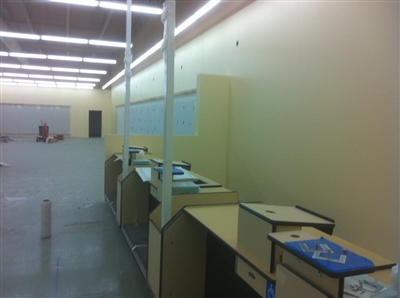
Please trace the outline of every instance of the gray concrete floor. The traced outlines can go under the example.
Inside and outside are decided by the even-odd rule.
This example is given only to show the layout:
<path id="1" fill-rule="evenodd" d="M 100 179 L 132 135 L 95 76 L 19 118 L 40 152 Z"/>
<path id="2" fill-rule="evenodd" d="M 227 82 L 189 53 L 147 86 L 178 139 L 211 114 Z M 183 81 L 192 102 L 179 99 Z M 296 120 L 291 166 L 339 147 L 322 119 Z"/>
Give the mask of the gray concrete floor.
<path id="1" fill-rule="evenodd" d="M 0 297 L 150 297 L 148 287 L 120 230 L 115 222 L 109 206 L 105 203 L 103 193 L 104 159 L 104 139 L 92 138 L 70 138 L 51 144 L 36 141 L 36 137 L 31 137 L 12 137 L 16 142 L 0 143 L 0 161 L 9 164 L 11 167 L 0 167 L 0 268 Z M 41 202 L 46 199 L 52 200 L 52 236 L 46 239 L 41 239 Z"/>

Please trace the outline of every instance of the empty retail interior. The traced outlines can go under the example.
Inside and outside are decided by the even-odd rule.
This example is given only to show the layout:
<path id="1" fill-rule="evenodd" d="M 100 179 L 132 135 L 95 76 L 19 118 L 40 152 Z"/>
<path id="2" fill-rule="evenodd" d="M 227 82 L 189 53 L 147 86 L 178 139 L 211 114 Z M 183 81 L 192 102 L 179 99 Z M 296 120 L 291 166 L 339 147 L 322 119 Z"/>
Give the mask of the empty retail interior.
<path id="1" fill-rule="evenodd" d="M 334 221 L 333 235 L 391 261 L 390 265 L 396 264 L 399 257 L 399 87 L 399 2 L 323 2 L 251 1 L 246 6 L 177 46 L 175 56 L 175 103 L 176 127 L 182 123 L 181 132 L 173 136 L 173 160 L 189 162 L 191 172 L 220 185 L 224 192 L 215 191 L 213 204 L 239 204 L 239 212 L 249 204 L 256 203 L 274 206 L 299 206 Z M 55 232 L 64 211 L 74 209 L 70 216 L 84 216 L 87 205 L 93 204 L 102 218 L 109 218 L 109 226 L 101 227 L 123 244 L 120 252 L 113 251 L 118 262 L 121 251 L 133 249 L 124 241 L 123 220 L 131 216 L 115 209 L 122 217 L 116 221 L 104 197 L 109 182 L 117 197 L 125 187 L 120 158 L 123 151 L 123 114 L 126 86 L 122 78 L 105 90 L 71 90 L 7 86 L 1 86 L 2 127 L 1 136 L 9 135 L 15 141 L 1 142 L 1 160 L 10 167 L 1 167 L 2 235 L 2 248 L 18 222 L 5 212 L 11 212 L 7 186 L 19 180 L 26 193 L 12 197 L 35 197 L 38 205 L 40 196 L 29 193 L 29 175 L 38 176 L 29 165 L 36 157 L 25 152 L 23 146 L 16 149 L 26 163 L 23 167 L 10 149 L 27 141 L 26 148 L 39 155 L 44 161 L 41 181 L 31 181 L 47 188 L 46 175 L 62 175 L 64 164 L 72 154 L 85 154 L 75 168 L 83 181 L 75 185 L 84 192 L 91 187 L 82 171 L 95 163 L 99 181 L 92 183 L 96 187 L 88 202 L 85 195 L 62 196 L 68 181 L 60 180 L 49 188 L 61 199 L 53 207 Z M 167 278 L 163 271 L 169 268 L 169 249 L 163 241 L 178 230 L 191 239 L 190 233 L 196 233 L 211 246 L 204 249 L 218 255 L 219 249 L 217 233 L 200 220 L 199 210 L 187 206 L 203 204 L 175 194 L 181 201 L 173 206 L 172 221 L 164 226 L 159 221 L 161 211 L 154 207 L 144 220 L 148 226 L 148 244 L 162 242 L 149 250 L 145 266 L 144 282 L 155 296 L 166 296 L 168 291 L 179 296 L 173 287 L 175 281 Z M 158 124 L 147 119 L 156 119 L 158 114 L 146 113 L 139 110 L 157 108 L 156 103 L 164 97 L 165 81 L 164 61 L 160 55 L 134 71 L 130 83 L 131 124 L 136 116 L 152 123 L 133 124 L 148 132 L 130 132 L 129 144 L 146 147 L 150 159 L 163 158 L 163 136 L 155 131 Z M 52 144 L 35 141 L 36 135 L 15 124 L 12 131 L 5 123 L 31 110 L 48 107 L 68 107 L 68 129 L 56 132 L 65 134 L 65 139 Z M 78 141 L 89 137 L 89 111 L 101 111 L 101 139 L 89 138 L 86 142 L 93 142 L 94 153 Z M 212 284 L 209 269 L 197 265 L 207 287 L 197 293 L 216 297 L 220 294 Z M 89 219 L 81 232 L 98 233 L 97 219 Z M 154 182 L 147 182 L 148 191 L 133 177 L 129 178 L 149 198 Z M 214 192 L 200 185 L 199 193 L 209 205 L 207 196 Z M 49 124 L 49 134 L 54 134 L 59 124 L 56 116 Z M 7 263 L 8 250 L 2 249 L 2 269 Z M 18 165 L 27 177 L 20 181 L 15 169 Z M 239 255 L 248 263 L 254 264 L 239 247 Z M 162 264 L 160 271 L 149 269 L 153 263 Z M 72 226 L 64 226 L 65 233 L 73 233 Z M 129 253 L 125 256 L 132 262 L 139 262 Z M 40 197 L 52 198 L 52 193 L 44 192 Z M 221 218 L 221 225 L 235 224 Z M 144 167 L 137 164 L 131 166 L 131 171 Z M 205 263 L 213 262 L 199 252 Z M 260 270 L 267 280 L 274 278 Z M 39 237 L 28 236 L 34 241 L 42 241 Z M 16 181 L 6 178 L 13 173 Z M 106 171 L 117 165 L 113 173 Z M 3 281 L 8 273 L 2 270 Z M 190 105 L 191 111 L 181 111 Z M 44 253 L 43 247 L 34 253 Z M 69 146 L 70 154 L 62 148 Z M 23 199 L 15 207 L 26 203 Z M 141 288 L 141 295 L 149 294 Z M 257 295 L 249 290 L 246 295 Z M 37 119 L 36 131 L 41 119 Z"/>

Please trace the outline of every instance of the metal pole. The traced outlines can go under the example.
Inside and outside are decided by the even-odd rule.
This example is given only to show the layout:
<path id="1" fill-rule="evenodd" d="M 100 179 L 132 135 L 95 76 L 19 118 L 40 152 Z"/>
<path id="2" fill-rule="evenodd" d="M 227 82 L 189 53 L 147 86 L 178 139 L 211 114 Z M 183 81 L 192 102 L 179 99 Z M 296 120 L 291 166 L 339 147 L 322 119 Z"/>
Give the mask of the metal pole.
<path id="1" fill-rule="evenodd" d="M 163 150 L 164 166 L 162 186 L 162 227 L 170 220 L 171 216 L 172 178 L 173 180 L 172 171 L 173 145 L 173 122 L 174 78 L 174 71 L 175 39 L 175 0 L 165 0 L 163 7 L 163 11 L 162 20 L 164 24 L 164 33 L 163 54 L 165 65 L 165 93 L 164 116 L 164 127 Z"/>
<path id="2" fill-rule="evenodd" d="M 126 177 L 128 175 L 129 163 L 129 146 L 130 124 L 130 85 L 131 71 L 130 67 L 132 58 L 131 49 L 131 21 L 132 15 L 131 10 L 132 2 L 131 0 L 127 0 L 126 23 L 126 37 L 125 60 L 125 93 L 124 130 L 124 139 L 123 162 L 123 177 Z"/>

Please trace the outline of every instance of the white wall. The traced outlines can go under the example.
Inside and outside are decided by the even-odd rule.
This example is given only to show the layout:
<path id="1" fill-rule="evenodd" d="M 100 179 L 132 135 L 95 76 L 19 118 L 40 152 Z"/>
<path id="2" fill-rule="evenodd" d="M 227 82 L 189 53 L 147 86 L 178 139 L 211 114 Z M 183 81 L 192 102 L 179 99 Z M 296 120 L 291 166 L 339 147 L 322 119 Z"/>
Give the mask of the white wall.
<path id="1" fill-rule="evenodd" d="M 305 2 L 257 1 L 225 21 L 181 48 L 176 53 L 176 91 L 194 88 L 197 74 L 204 73 L 231 76 L 231 96 L 228 174 L 228 188 L 239 191 L 239 198 L 244 201 L 261 200 L 269 204 L 300 205 L 334 218 L 337 224 L 335 234 L 394 260 L 397 259 L 399 230 L 398 176 L 399 48 L 399 3 L 380 1 L 335 2 L 327 1 Z M 132 81 L 133 98 L 144 98 L 162 94 L 164 70 L 160 61 L 138 74 Z M 112 90 L 112 106 L 123 103 L 122 86 Z M 116 121 L 114 112 L 112 118 L 113 131 Z"/>
<path id="2" fill-rule="evenodd" d="M 110 133 L 111 125 L 110 113 L 111 93 L 109 90 L 103 91 L 97 90 L 45 88 L 2 86 L 0 90 L 0 103 L 26 104 L 49 105 L 57 105 L 70 106 L 70 132 L 72 137 L 88 137 L 89 114 L 89 110 L 93 110 L 102 111 L 102 135 Z M 50 132 L 51 135 L 51 127 Z"/>

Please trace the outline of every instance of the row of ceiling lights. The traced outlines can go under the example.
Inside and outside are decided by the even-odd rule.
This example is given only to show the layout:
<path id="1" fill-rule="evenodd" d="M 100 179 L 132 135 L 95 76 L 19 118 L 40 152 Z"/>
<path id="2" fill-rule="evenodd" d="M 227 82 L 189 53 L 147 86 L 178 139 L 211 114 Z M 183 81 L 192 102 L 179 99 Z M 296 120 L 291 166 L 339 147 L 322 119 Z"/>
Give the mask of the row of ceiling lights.
<path id="1" fill-rule="evenodd" d="M 95 85 L 94 83 L 67 82 L 63 81 L 48 81 L 23 79 L 13 78 L 8 78 L 0 77 L 0 85 L 19 86 L 42 87 L 62 88 L 66 88 L 89 89 L 93 89 Z"/>
<path id="2" fill-rule="evenodd" d="M 4 73 L 0 73 L 0 76 L 14 77 L 23 78 L 29 78 L 27 77 L 34 78 L 47 79 L 52 80 L 50 79 L 61 80 L 65 80 L 74 81 L 79 80 L 77 81 L 95 82 L 99 82 L 100 80 L 96 78 L 77 77 L 69 76 L 58 76 L 44 75 L 26 74 L 22 73 L 18 73 L 2 72 Z"/>
<path id="3" fill-rule="evenodd" d="M 0 31 L 0 37 L 20 38 L 37 40 L 40 39 L 50 41 L 73 43 L 88 44 L 104 46 L 121 47 L 126 47 L 126 43 L 109 41 L 95 40 L 89 40 L 81 38 L 58 37 L 58 36 L 39 35 L 9 32 Z M 222 1 L 220 0 L 210 0 L 190 17 L 175 29 L 175 36 L 179 34 L 189 27 L 219 3 Z M 49 0 L 47 1 L 80 5 L 106 7 L 112 9 L 126 10 L 126 5 L 124 4 L 100 1 L 84 0 Z M 130 67 L 132 69 L 157 51 L 162 48 L 163 40 L 161 40 L 131 64 Z M 124 75 L 124 70 L 123 70 L 119 73 L 102 87 L 103 90 L 107 88 Z M 76 58 L 83 62 L 102 63 L 101 60 L 113 60 L 111 59 L 99 59 L 75 57 Z M 141 11 L 139 10 L 144 7 L 132 6 L 132 11 L 137 12 L 158 14 L 162 14 L 162 10 L 159 8 L 157 12 Z M 12 53 L 0 52 L 4 55 L 9 54 L 7 55 L 23 54 L 25 53 Z M 50 55 L 43 55 L 43 59 L 52 59 Z M 32 55 L 30 54 L 25 54 L 26 55 Z M 59 57 L 63 56 L 54 56 Z"/>
<path id="4" fill-rule="evenodd" d="M 56 42 L 71 43 L 85 45 L 104 46 L 109 47 L 126 48 L 126 43 L 124 42 L 107 41 L 101 40 L 92 40 L 94 39 L 89 40 L 84 38 L 68 37 L 55 36 L 49 35 L 40 35 L 14 32 L 0 31 L 0 37 L 11 38 L 15 38 L 33 40 L 39 40 Z"/>
<path id="5" fill-rule="evenodd" d="M 122 3 L 102 1 L 88 0 L 49 0 L 47 1 L 68 4 L 72 4 L 86 6 L 96 7 L 100 7 L 110 9 L 121 10 L 126 11 L 127 9 L 127 5 Z M 139 12 L 137 13 L 142 13 L 160 15 L 162 14 L 163 10 L 159 8 L 153 7 L 144 6 L 136 5 L 132 5 L 131 8 L 132 13 Z"/>
<path id="6" fill-rule="evenodd" d="M 0 68 L 20 69 L 31 70 L 49 71 L 60 72 L 80 73 L 91 74 L 107 74 L 107 71 L 103 70 L 80 69 L 75 68 L 55 67 L 38 66 L 30 65 L 9 64 L 7 63 L 0 63 Z"/>
<path id="7" fill-rule="evenodd" d="M 43 59 L 56 60 L 66 61 L 81 62 L 91 63 L 108 64 L 116 64 L 116 60 L 114 59 L 104 59 L 94 58 L 84 57 L 68 56 L 54 55 L 34 54 L 30 53 L 12 52 L 8 52 L 0 51 L 0 56 L 7 56 L 19 58 Z"/>
<path id="8" fill-rule="evenodd" d="M 29 86 L 58 87 L 93 88 L 96 84 L 77 84 L 69 82 L 54 82 L 49 80 L 61 80 L 99 82 L 99 78 L 90 78 L 44 75 L 31 74 L 11 73 L 0 73 L 0 85 L 7 85 Z M 127 43 L 123 42 L 109 41 L 69 37 L 31 34 L 15 32 L 0 31 L 0 37 L 5 38 L 11 38 L 71 43 L 86 45 L 103 46 L 110 47 L 125 48 Z M 9 52 L 0 51 L 0 56 L 5 56 L 19 58 L 42 59 L 57 60 L 79 62 L 109 64 L 116 64 L 116 59 L 101 59 L 97 58 L 51 55 Z M 93 74 L 105 74 L 108 72 L 104 70 L 78 69 L 76 68 L 52 67 L 4 63 L 0 63 L 0 68 L 24 69 L 31 70 L 80 73 Z M 71 0 L 49 0 L 49 2 L 54 2 L 90 6 L 97 6 L 110 9 L 126 10 L 126 5 L 117 3 L 101 1 Z M 162 14 L 162 9 L 151 7 L 132 5 L 132 12 L 136 12 L 160 15 Z M 5 78 L 3 77 L 34 78 L 45 79 L 50 81 L 38 81 L 22 79 Z"/>

